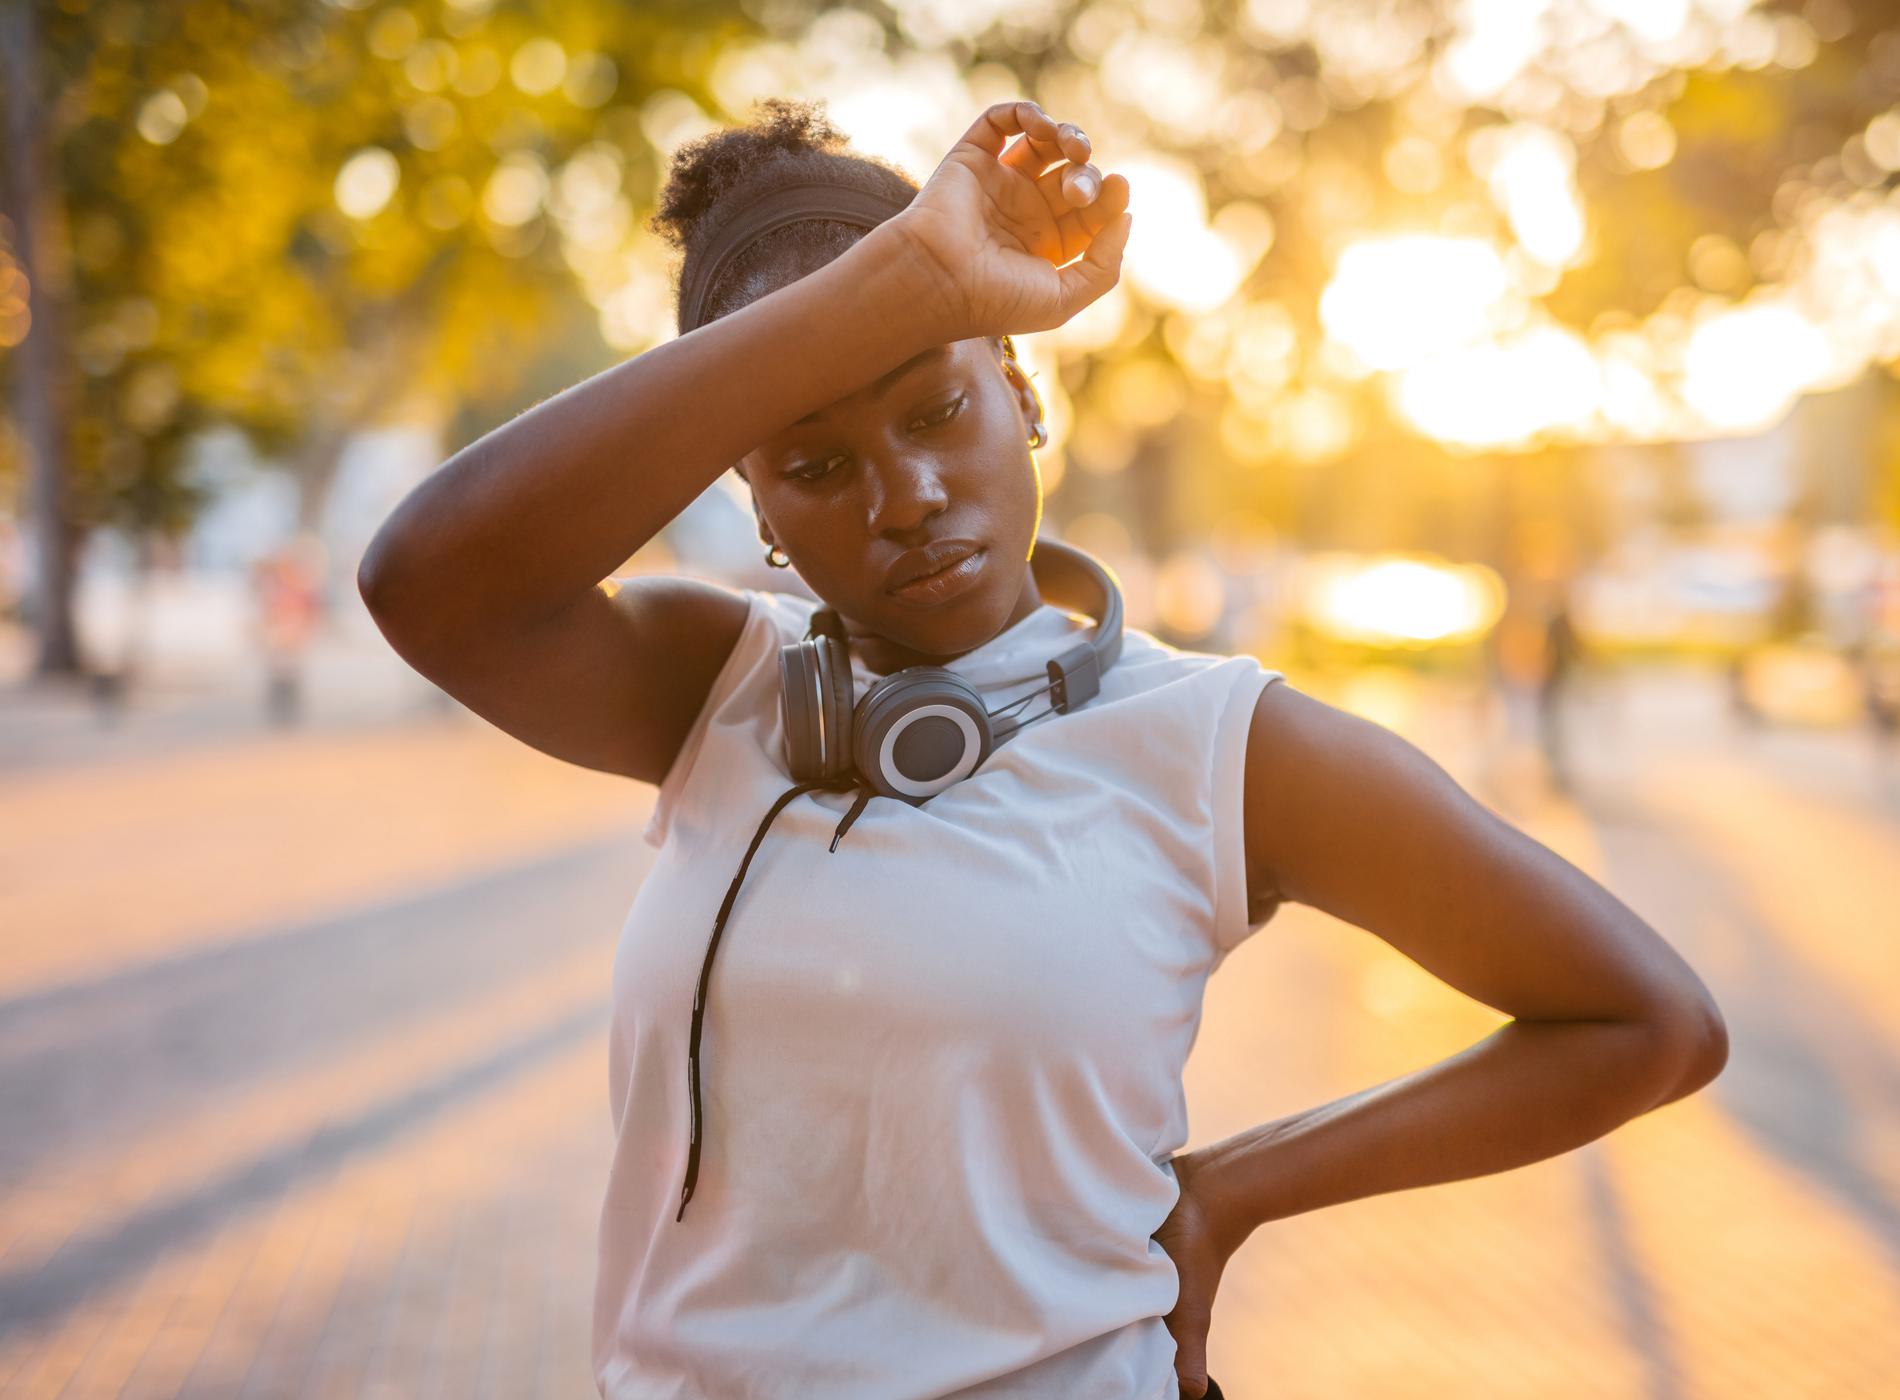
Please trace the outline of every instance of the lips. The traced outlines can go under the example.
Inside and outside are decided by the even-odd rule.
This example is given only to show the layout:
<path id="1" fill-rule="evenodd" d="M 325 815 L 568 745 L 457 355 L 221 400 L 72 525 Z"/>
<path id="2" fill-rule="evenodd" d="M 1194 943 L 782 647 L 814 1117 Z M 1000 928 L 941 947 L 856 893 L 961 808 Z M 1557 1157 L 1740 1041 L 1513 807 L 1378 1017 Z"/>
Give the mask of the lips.
<path id="1" fill-rule="evenodd" d="M 890 592 L 890 597 L 909 606 L 935 607 L 963 595 L 973 588 L 984 571 L 988 556 L 987 548 L 978 548 L 973 552 L 935 572 L 914 580 Z"/>
<path id="2" fill-rule="evenodd" d="M 975 540 L 957 539 L 936 542 L 921 549 L 906 552 L 897 559 L 887 575 L 885 586 L 887 591 L 893 591 L 907 584 L 949 568 L 979 550 L 983 546 Z"/>

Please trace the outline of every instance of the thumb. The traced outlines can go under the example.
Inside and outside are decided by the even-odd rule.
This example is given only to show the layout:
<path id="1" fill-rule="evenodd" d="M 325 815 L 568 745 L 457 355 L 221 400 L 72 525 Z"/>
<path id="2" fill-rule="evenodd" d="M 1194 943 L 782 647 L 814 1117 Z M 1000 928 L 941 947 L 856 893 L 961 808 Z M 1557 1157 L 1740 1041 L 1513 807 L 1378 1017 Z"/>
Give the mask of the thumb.
<path id="1" fill-rule="evenodd" d="M 1183 1400 L 1199 1400 L 1206 1395 L 1209 1385 L 1206 1364 L 1206 1340 L 1209 1327 L 1208 1308 L 1198 1299 L 1183 1299 L 1176 1313 L 1178 1330 L 1175 1367 Z"/>
<path id="2" fill-rule="evenodd" d="M 1118 281 L 1124 254 L 1132 226 L 1132 211 L 1125 210 L 1097 232 L 1083 258 L 1059 270 L 1060 318 L 1064 322 L 1108 291 Z"/>
<path id="3" fill-rule="evenodd" d="M 1177 1355 L 1176 1370 L 1182 1400 L 1201 1400 L 1207 1393 L 1209 1386 L 1204 1357 L 1189 1358 L 1188 1348 L 1182 1347 Z"/>

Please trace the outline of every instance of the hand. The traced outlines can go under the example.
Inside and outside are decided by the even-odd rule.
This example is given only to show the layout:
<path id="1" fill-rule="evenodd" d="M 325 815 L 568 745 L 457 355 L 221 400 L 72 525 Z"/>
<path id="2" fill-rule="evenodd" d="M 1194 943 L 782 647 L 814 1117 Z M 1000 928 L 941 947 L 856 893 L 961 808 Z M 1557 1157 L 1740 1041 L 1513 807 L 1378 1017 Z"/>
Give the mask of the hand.
<path id="1" fill-rule="evenodd" d="M 1206 1343 L 1214 1299 L 1222 1273 L 1232 1251 L 1215 1222 L 1214 1208 L 1194 1186 L 1196 1163 L 1192 1153 L 1174 1155 L 1171 1161 L 1181 1193 L 1174 1209 L 1152 1237 L 1161 1244 L 1175 1264 L 1179 1280 L 1177 1304 L 1164 1320 L 1177 1345 L 1176 1370 L 1183 1400 L 1199 1400 L 1207 1391 Z"/>
<path id="2" fill-rule="evenodd" d="M 1013 101 L 990 106 L 943 159 L 906 209 L 884 224 L 920 255 L 918 260 L 938 281 L 943 341 L 1054 328 L 1115 286 L 1132 221 L 1126 177 L 1102 174 L 1091 162 L 1088 138 L 1071 123 L 1056 123 L 1031 101 Z M 1070 267 L 1059 267 L 1080 253 L 1085 255 Z"/>

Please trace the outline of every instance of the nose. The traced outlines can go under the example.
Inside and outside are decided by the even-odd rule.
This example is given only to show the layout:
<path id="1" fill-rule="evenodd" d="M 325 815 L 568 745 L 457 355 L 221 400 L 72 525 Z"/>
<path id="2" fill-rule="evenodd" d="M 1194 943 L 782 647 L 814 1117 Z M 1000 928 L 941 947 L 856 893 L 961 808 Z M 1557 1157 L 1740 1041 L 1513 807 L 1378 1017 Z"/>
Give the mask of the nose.
<path id="1" fill-rule="evenodd" d="M 946 507 L 949 501 L 941 466 L 928 453 L 894 453 L 868 474 L 872 483 L 868 508 L 868 527 L 872 534 L 904 535 L 914 532 Z"/>

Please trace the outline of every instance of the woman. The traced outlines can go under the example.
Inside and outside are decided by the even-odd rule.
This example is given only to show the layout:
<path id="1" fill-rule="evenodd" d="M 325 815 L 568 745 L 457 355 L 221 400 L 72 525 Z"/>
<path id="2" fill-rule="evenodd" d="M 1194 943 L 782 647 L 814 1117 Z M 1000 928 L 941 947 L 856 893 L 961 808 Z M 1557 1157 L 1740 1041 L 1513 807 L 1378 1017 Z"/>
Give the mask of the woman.
<path id="1" fill-rule="evenodd" d="M 1211 1307 L 1226 1259 L 1265 1221 L 1364 1196 L 1499 1171 L 1571 1149 L 1709 1082 L 1726 1059 L 1725 1028 L 1707 989 L 1667 943 L 1598 884 L 1473 801 L 1432 760 L 1391 732 L 1306 696 L 1251 659 L 1178 651 L 1133 628 L 1089 697 L 1048 710 L 927 801 L 876 800 L 838 785 L 787 785 L 791 700 L 780 688 L 821 615 L 809 597 L 664 576 L 599 583 L 733 464 L 747 482 L 768 562 L 796 569 L 844 626 L 852 698 L 914 664 L 949 667 L 998 710 L 1049 689 L 1045 663 L 1095 634 L 1096 619 L 1046 599 L 1035 450 L 1047 433 L 1008 334 L 1057 327 L 1116 283 L 1131 223 L 1128 181 L 1096 169 L 1085 133 L 1023 101 L 986 109 L 919 190 L 896 169 L 851 151 L 813 107 L 776 101 L 750 126 L 713 133 L 678 152 L 656 220 L 683 250 L 679 337 L 569 389 L 460 451 L 399 506 L 364 557 L 360 586 L 388 637 L 419 671 L 502 728 L 556 757 L 660 786 L 647 838 L 660 852 L 628 915 L 616 958 L 609 1080 L 617 1139 L 602 1216 L 594 1345 L 599 1390 L 606 1397 L 1220 1396 L 1204 1365 Z M 1432 1068 L 1188 1153 L 1180 1077 L 1209 973 L 1289 898 L 1371 930 L 1453 985 L 1517 1019 Z"/>

